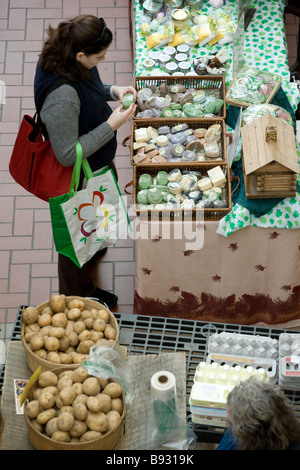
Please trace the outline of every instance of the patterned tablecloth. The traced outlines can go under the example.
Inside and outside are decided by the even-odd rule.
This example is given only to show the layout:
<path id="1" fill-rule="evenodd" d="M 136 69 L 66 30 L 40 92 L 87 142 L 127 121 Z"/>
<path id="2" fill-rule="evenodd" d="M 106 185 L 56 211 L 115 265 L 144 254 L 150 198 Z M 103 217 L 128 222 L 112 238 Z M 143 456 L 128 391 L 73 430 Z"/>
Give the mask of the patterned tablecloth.
<path id="1" fill-rule="evenodd" d="M 256 8 L 256 12 L 245 34 L 244 41 L 244 59 L 247 66 L 279 74 L 282 78 L 281 86 L 288 98 L 293 109 L 296 110 L 299 100 L 299 91 L 295 83 L 291 83 L 287 52 L 287 46 L 284 23 L 284 0 L 255 0 L 251 3 Z M 298 192 L 295 198 L 288 198 L 284 199 L 270 211 L 261 217 L 255 217 L 245 207 L 235 204 L 229 214 L 220 221 L 218 231 L 219 235 L 228 236 L 237 230 L 249 226 L 284 228 L 299 228 L 300 196 Z M 157 68 L 149 72 L 143 66 L 143 61 L 155 50 L 161 50 L 166 46 L 147 50 L 145 37 L 141 32 L 140 26 L 143 20 L 143 7 L 139 1 L 135 0 L 134 12 L 135 16 L 135 76 L 145 76 L 158 75 L 163 71 Z M 233 46 L 232 42 L 221 46 L 217 44 L 213 46 L 206 45 L 201 47 L 197 46 L 190 48 L 190 62 L 198 55 L 206 56 L 222 49 L 229 53 L 228 70 L 225 76 L 226 86 L 230 85 L 232 78 Z M 212 7 L 204 0 L 201 12 L 205 14 L 214 15 L 228 14 L 237 24 L 237 0 L 226 0 L 226 7 L 216 9 Z M 235 156 L 235 160 L 241 158 L 240 145 Z"/>

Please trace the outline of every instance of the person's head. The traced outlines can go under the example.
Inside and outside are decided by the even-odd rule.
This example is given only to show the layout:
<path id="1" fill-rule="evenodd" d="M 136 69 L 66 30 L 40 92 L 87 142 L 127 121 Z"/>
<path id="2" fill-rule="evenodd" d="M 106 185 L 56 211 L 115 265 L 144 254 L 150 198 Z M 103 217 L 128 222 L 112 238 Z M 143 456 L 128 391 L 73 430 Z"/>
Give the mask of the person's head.
<path id="1" fill-rule="evenodd" d="M 89 69 L 97 65 L 100 60 L 104 60 L 106 52 L 112 42 L 113 38 L 112 33 L 102 18 L 98 18 L 92 15 L 80 15 L 72 20 L 60 22 L 57 28 L 48 27 L 48 38 L 45 42 L 44 46 L 40 55 L 40 65 L 42 70 L 57 74 L 62 75 L 73 81 L 84 80 L 89 78 Z"/>
<path id="2" fill-rule="evenodd" d="M 296 416 L 292 405 L 282 390 L 275 384 L 267 382 L 252 377 L 238 384 L 228 395 L 227 404 L 228 420 L 234 436 L 237 440 L 241 450 L 285 450 L 291 445 L 300 442 L 300 424 Z"/>

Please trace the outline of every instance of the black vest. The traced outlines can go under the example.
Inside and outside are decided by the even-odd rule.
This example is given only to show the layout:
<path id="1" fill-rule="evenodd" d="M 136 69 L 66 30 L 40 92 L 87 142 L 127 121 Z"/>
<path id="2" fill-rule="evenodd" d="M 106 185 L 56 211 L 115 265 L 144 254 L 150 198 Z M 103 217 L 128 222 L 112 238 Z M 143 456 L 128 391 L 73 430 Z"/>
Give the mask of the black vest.
<path id="1" fill-rule="evenodd" d="M 107 120 L 112 111 L 106 100 L 106 96 L 103 84 L 100 78 L 97 67 L 90 69 L 91 74 L 89 80 L 77 82 L 71 82 L 62 76 L 42 71 L 38 63 L 36 69 L 36 73 L 34 83 L 34 95 L 36 110 L 40 110 L 48 91 L 64 83 L 68 83 L 76 90 L 81 103 L 79 119 L 79 136 L 86 134 Z M 93 172 L 110 163 L 113 159 L 115 155 L 117 146 L 116 131 L 114 137 L 96 152 L 87 159 Z"/>

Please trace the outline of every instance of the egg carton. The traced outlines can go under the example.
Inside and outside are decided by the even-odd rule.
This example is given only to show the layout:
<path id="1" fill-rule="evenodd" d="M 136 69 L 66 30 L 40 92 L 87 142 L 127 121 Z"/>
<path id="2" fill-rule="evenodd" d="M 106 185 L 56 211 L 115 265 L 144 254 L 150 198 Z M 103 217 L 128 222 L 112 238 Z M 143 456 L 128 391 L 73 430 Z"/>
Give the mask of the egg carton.
<path id="1" fill-rule="evenodd" d="M 278 348 L 278 340 L 269 337 L 257 335 L 248 335 L 244 334 L 221 332 L 223 333 L 215 333 L 209 337 L 208 344 L 208 353 L 219 353 L 228 355 L 249 357 L 274 359 L 277 360 L 279 355 Z"/>
<path id="2" fill-rule="evenodd" d="M 279 336 L 279 355 L 282 357 L 287 357 L 293 355 L 300 356 L 300 334 L 294 333 L 296 334 L 290 333 L 281 333 Z"/>
<path id="3" fill-rule="evenodd" d="M 270 382 L 276 382 L 278 373 L 278 361 L 274 359 L 265 358 L 261 357 L 252 357 L 232 355 L 221 354 L 215 353 L 209 353 L 206 359 L 207 363 L 211 364 L 215 362 L 222 365 L 227 364 L 231 367 L 235 366 L 239 366 L 244 369 L 251 367 L 254 373 L 258 369 L 263 369 L 267 372 Z"/>
<path id="4" fill-rule="evenodd" d="M 300 390 L 300 355 L 292 355 L 287 357 L 281 357 L 279 360 L 279 365 L 278 382 L 280 387 L 289 390 Z"/>

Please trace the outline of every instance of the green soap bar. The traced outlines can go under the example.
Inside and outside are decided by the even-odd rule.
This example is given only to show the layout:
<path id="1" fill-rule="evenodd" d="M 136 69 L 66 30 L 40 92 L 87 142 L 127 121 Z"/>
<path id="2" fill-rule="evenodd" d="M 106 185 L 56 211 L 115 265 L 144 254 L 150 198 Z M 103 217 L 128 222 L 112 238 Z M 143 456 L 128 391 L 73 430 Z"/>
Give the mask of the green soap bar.
<path id="1" fill-rule="evenodd" d="M 137 197 L 137 202 L 138 204 L 142 204 L 144 205 L 148 203 L 148 199 L 147 196 L 148 190 L 142 190 L 138 192 Z"/>
<path id="2" fill-rule="evenodd" d="M 181 104 L 179 103 L 172 103 L 171 105 L 171 109 L 174 110 L 181 110 L 182 108 Z"/>
<path id="3" fill-rule="evenodd" d="M 206 114 L 214 114 L 215 110 L 216 104 L 215 100 L 213 100 L 209 101 L 205 106 L 205 109 L 204 110 Z"/>
<path id="4" fill-rule="evenodd" d="M 152 183 L 152 178 L 150 174 L 145 173 L 141 175 L 140 176 L 138 182 L 138 189 L 140 190 L 144 189 L 148 189 L 149 187 Z"/>
<path id="5" fill-rule="evenodd" d="M 165 171 L 159 171 L 157 175 L 157 182 L 159 185 L 166 186 L 168 183 L 168 173 Z"/>
<path id="6" fill-rule="evenodd" d="M 158 204 L 162 202 L 163 200 L 162 192 L 159 189 L 155 188 L 151 188 L 153 189 L 149 189 L 147 193 L 148 201 L 151 204 Z"/>
<path id="7" fill-rule="evenodd" d="M 171 108 L 164 108 L 161 113 L 161 117 L 169 118 L 173 117 L 173 112 Z"/>
<path id="8" fill-rule="evenodd" d="M 123 109 L 126 110 L 129 108 L 132 103 L 134 103 L 134 98 L 132 93 L 128 93 L 124 95 L 122 103 Z"/>
<path id="9" fill-rule="evenodd" d="M 218 114 L 221 110 L 222 107 L 224 103 L 223 99 L 216 99 L 215 104 L 214 114 Z"/>

